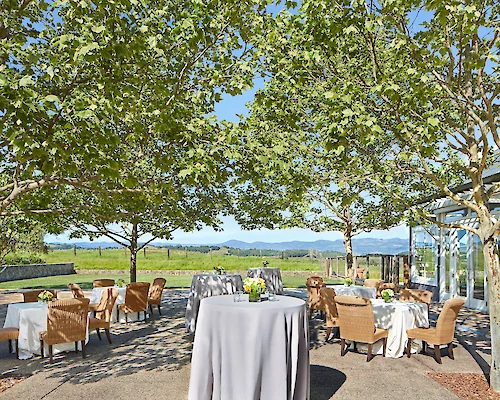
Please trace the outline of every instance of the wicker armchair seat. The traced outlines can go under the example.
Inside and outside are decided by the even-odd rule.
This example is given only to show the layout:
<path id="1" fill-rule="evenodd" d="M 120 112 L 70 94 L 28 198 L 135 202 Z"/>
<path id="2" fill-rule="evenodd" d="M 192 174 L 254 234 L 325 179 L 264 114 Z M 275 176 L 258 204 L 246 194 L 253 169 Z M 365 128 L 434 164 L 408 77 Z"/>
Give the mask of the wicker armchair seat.
<path id="1" fill-rule="evenodd" d="M 16 341 L 15 342 L 16 356 L 16 358 L 19 358 L 18 338 L 19 336 L 19 329 L 10 327 L 8 328 L 0 328 L 0 341 L 8 341 L 9 350 L 9 354 L 12 353 L 12 340 Z"/>

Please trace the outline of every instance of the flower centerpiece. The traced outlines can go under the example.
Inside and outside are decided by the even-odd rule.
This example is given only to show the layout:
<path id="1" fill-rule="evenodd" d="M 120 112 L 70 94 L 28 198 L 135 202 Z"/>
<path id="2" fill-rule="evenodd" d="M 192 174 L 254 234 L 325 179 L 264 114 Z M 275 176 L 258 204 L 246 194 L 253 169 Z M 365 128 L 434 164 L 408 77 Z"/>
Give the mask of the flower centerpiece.
<path id="1" fill-rule="evenodd" d="M 387 303 L 391 302 L 394 296 L 394 291 L 390 289 L 385 289 L 381 291 L 381 295 L 384 301 Z"/>
<path id="2" fill-rule="evenodd" d="M 122 279 L 118 279 L 116 283 L 117 287 L 121 288 L 125 286 L 125 281 Z"/>
<path id="3" fill-rule="evenodd" d="M 262 261 L 262 264 L 264 268 L 268 266 L 269 264 L 270 263 L 266 260 L 267 261 Z"/>
<path id="4" fill-rule="evenodd" d="M 224 274 L 225 268 L 217 264 L 213 268 L 218 276 L 219 275 L 220 275 Z"/>
<path id="5" fill-rule="evenodd" d="M 353 280 L 350 278 L 345 278 L 344 282 L 346 286 L 351 286 L 353 284 Z"/>
<path id="6" fill-rule="evenodd" d="M 48 302 L 52 301 L 53 297 L 53 296 L 52 292 L 46 290 L 44 291 L 43 291 L 37 296 L 37 300 L 40 302 L 48 303 Z"/>
<path id="7" fill-rule="evenodd" d="M 245 292 L 249 294 L 249 302 L 260 302 L 260 294 L 265 292 L 266 288 L 264 279 L 260 278 L 245 278 L 243 283 Z"/>

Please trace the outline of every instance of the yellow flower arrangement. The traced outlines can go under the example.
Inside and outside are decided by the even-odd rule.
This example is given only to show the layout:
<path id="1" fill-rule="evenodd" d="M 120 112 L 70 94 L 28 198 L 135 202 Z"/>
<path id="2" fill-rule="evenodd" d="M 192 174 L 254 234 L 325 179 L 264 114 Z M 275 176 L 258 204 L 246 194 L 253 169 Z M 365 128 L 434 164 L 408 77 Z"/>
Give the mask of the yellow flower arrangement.
<path id="1" fill-rule="evenodd" d="M 53 296 L 52 292 L 48 291 L 44 290 L 46 291 L 41 292 L 37 297 L 37 299 L 44 302 L 48 302 L 52 301 L 53 297 Z"/>

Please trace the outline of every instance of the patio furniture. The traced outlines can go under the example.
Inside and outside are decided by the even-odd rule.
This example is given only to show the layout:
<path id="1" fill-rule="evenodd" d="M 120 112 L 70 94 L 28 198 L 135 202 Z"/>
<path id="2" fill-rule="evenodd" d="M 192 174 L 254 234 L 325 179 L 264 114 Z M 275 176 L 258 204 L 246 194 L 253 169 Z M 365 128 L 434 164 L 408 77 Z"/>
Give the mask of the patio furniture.
<path id="1" fill-rule="evenodd" d="M 57 300 L 57 292 L 56 290 L 48 289 L 42 289 L 40 290 L 36 290 L 25 292 L 23 294 L 24 303 L 37 302 L 38 300 L 38 295 L 43 292 L 46 291 L 50 292 L 53 294 L 53 298 Z"/>
<path id="2" fill-rule="evenodd" d="M 231 399 L 239 400 L 256 399 L 291 399 L 309 400 L 309 352 L 307 308 L 304 301 L 295 297 L 277 296 L 277 301 L 265 301 L 254 303 L 248 302 L 248 295 L 244 294 L 242 302 L 234 302 L 233 296 L 216 296 L 202 299 L 193 347 L 189 391 L 189 400 Z"/>
<path id="3" fill-rule="evenodd" d="M 250 268 L 247 273 L 247 277 L 256 278 L 260 278 L 264 279 L 266 286 L 267 290 L 274 293 L 279 294 L 283 294 L 283 286 L 282 281 L 281 272 L 279 268 L 269 268 L 265 267 L 263 268 Z"/>
<path id="4" fill-rule="evenodd" d="M 383 283 L 379 285 L 377 289 L 377 298 L 381 298 L 382 297 L 381 292 L 384 290 L 389 289 L 395 292 L 397 291 L 397 287 L 395 283 Z"/>
<path id="5" fill-rule="evenodd" d="M 44 344 L 49 345 L 49 352 L 50 362 L 53 362 L 53 345 L 62 343 L 75 342 L 75 352 L 78 352 L 78 342 L 80 342 L 82 350 L 82 358 L 85 358 L 85 345 L 87 334 L 87 323 L 89 299 L 83 298 L 78 299 L 69 299 L 53 301 L 48 304 L 47 325 L 47 330 L 39 333 L 41 357 L 44 358 Z"/>
<path id="6" fill-rule="evenodd" d="M 149 307 L 151 314 L 153 314 L 153 310 L 152 305 L 157 305 L 158 310 L 160 315 L 161 315 L 161 310 L 160 308 L 161 304 L 162 294 L 166 281 L 164 278 L 155 278 L 152 285 L 149 293 L 148 300 Z"/>
<path id="7" fill-rule="evenodd" d="M 430 306 L 432 299 L 433 293 L 429 291 L 425 290 L 417 289 L 403 289 L 400 293 L 399 299 L 402 301 L 412 301 L 424 303 Z"/>
<path id="8" fill-rule="evenodd" d="M 235 293 L 237 291 L 243 291 L 243 281 L 241 275 L 231 274 L 222 275 L 208 274 L 197 274 L 193 276 L 185 315 L 185 324 L 187 332 L 191 333 L 195 333 L 197 317 L 200 305 L 200 301 L 204 298 Z"/>
<path id="9" fill-rule="evenodd" d="M 112 279 L 101 279 L 97 280 L 94 280 L 93 282 L 93 286 L 94 288 L 103 287 L 111 287 L 115 285 L 115 281 Z"/>
<path id="10" fill-rule="evenodd" d="M 375 326 L 373 310 L 371 301 L 367 299 L 355 296 L 337 296 L 334 298 L 337 307 L 339 319 L 341 343 L 341 356 L 346 355 L 345 341 L 350 340 L 354 342 L 354 348 L 356 348 L 356 342 L 368 343 L 367 362 L 371 361 L 373 344 L 379 340 L 383 338 L 383 354 L 384 358 L 387 342 L 388 333 L 387 329 L 376 328 Z"/>
<path id="11" fill-rule="evenodd" d="M 321 298 L 326 314 L 327 331 L 325 340 L 328 340 L 332 331 L 334 327 L 338 330 L 339 328 L 338 313 L 335 301 L 334 299 L 336 295 L 335 290 L 331 288 L 324 287 L 320 289 L 320 294 Z"/>
<path id="12" fill-rule="evenodd" d="M 96 329 L 97 336 L 101 341 L 100 329 L 104 329 L 108 340 L 109 344 L 111 344 L 110 331 L 110 325 L 113 308 L 115 304 L 116 300 L 118 296 L 118 290 L 111 288 L 110 287 L 107 291 L 103 292 L 102 297 L 100 303 L 95 312 L 95 318 L 89 318 L 89 322 L 88 329 Z"/>
<path id="13" fill-rule="evenodd" d="M 85 297 L 83 291 L 79 285 L 78 284 L 70 283 L 69 282 L 68 287 L 71 291 L 72 292 L 73 298 L 83 298 Z"/>
<path id="14" fill-rule="evenodd" d="M 308 293 L 308 305 L 310 313 L 315 310 L 323 312 L 325 311 L 325 307 L 322 300 L 320 293 L 320 289 L 326 286 L 322 278 L 317 276 L 312 276 L 314 277 L 309 277 L 306 281 L 306 286 Z"/>
<path id="15" fill-rule="evenodd" d="M 19 358 L 19 350 L 18 343 L 19 333 L 19 329 L 15 328 L 1 328 L 0 331 L 0 341 L 8 341 L 9 351 L 9 353 L 12 353 L 12 343 L 13 339 L 15 341 L 16 357 L 17 358 Z"/>
<path id="16" fill-rule="evenodd" d="M 376 288 L 361 286 L 357 286 L 353 285 L 349 286 L 341 285 L 330 285 L 326 287 L 332 287 L 335 291 L 337 296 L 356 296 L 371 299 L 376 299 Z"/>
<path id="17" fill-rule="evenodd" d="M 454 337 L 457 316 L 461 308 L 466 301 L 462 298 L 454 298 L 446 301 L 438 318 L 435 328 L 417 328 L 408 330 L 407 333 L 408 338 L 407 353 L 408 359 L 412 353 L 408 350 L 411 348 L 412 340 L 419 339 L 424 343 L 423 350 L 425 353 L 425 343 L 433 344 L 434 348 L 435 360 L 440 364 L 442 363 L 441 359 L 440 350 L 440 345 L 447 345 L 449 358 L 454 359 L 452 342 Z"/>
<path id="18" fill-rule="evenodd" d="M 380 279 L 365 279 L 363 283 L 363 286 L 373 288 L 378 289 L 379 286 L 384 283 L 384 281 Z"/>
<path id="19" fill-rule="evenodd" d="M 128 325 L 128 313 L 137 313 L 140 320 L 140 312 L 144 312 L 144 321 L 147 321 L 147 307 L 148 295 L 150 284 L 147 282 L 133 282 L 126 286 L 125 302 L 122 304 L 118 304 L 116 311 L 117 311 L 117 320 L 119 320 L 119 312 L 121 311 L 125 313 L 125 321 Z"/>

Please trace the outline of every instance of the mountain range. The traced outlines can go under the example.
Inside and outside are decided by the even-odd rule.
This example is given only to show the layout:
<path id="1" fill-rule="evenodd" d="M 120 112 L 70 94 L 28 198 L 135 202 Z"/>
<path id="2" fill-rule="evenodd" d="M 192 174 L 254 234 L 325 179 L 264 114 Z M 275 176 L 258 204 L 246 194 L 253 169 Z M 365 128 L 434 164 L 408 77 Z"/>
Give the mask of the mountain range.
<path id="1" fill-rule="evenodd" d="M 181 245 L 170 242 L 160 242 L 152 244 L 157 247 L 168 246 L 179 246 L 183 247 L 196 246 L 210 246 L 227 247 L 245 249 L 270 250 L 284 251 L 287 250 L 311 250 L 345 252 L 344 245 L 342 240 L 328 241 L 330 240 L 319 240 L 310 242 L 304 241 L 294 241 L 274 243 L 262 242 L 259 241 L 250 243 L 237 240 L 230 240 L 225 242 L 216 244 L 183 244 Z M 397 238 L 386 239 L 368 238 L 353 238 L 353 249 L 354 253 L 359 255 L 368 254 L 394 254 L 407 253 L 409 250 L 409 240 Z M 56 248 L 70 248 L 75 245 L 79 248 L 94 249 L 100 247 L 103 249 L 121 247 L 116 244 L 111 242 L 76 242 L 71 244 L 65 243 L 50 243 L 51 247 Z"/>

